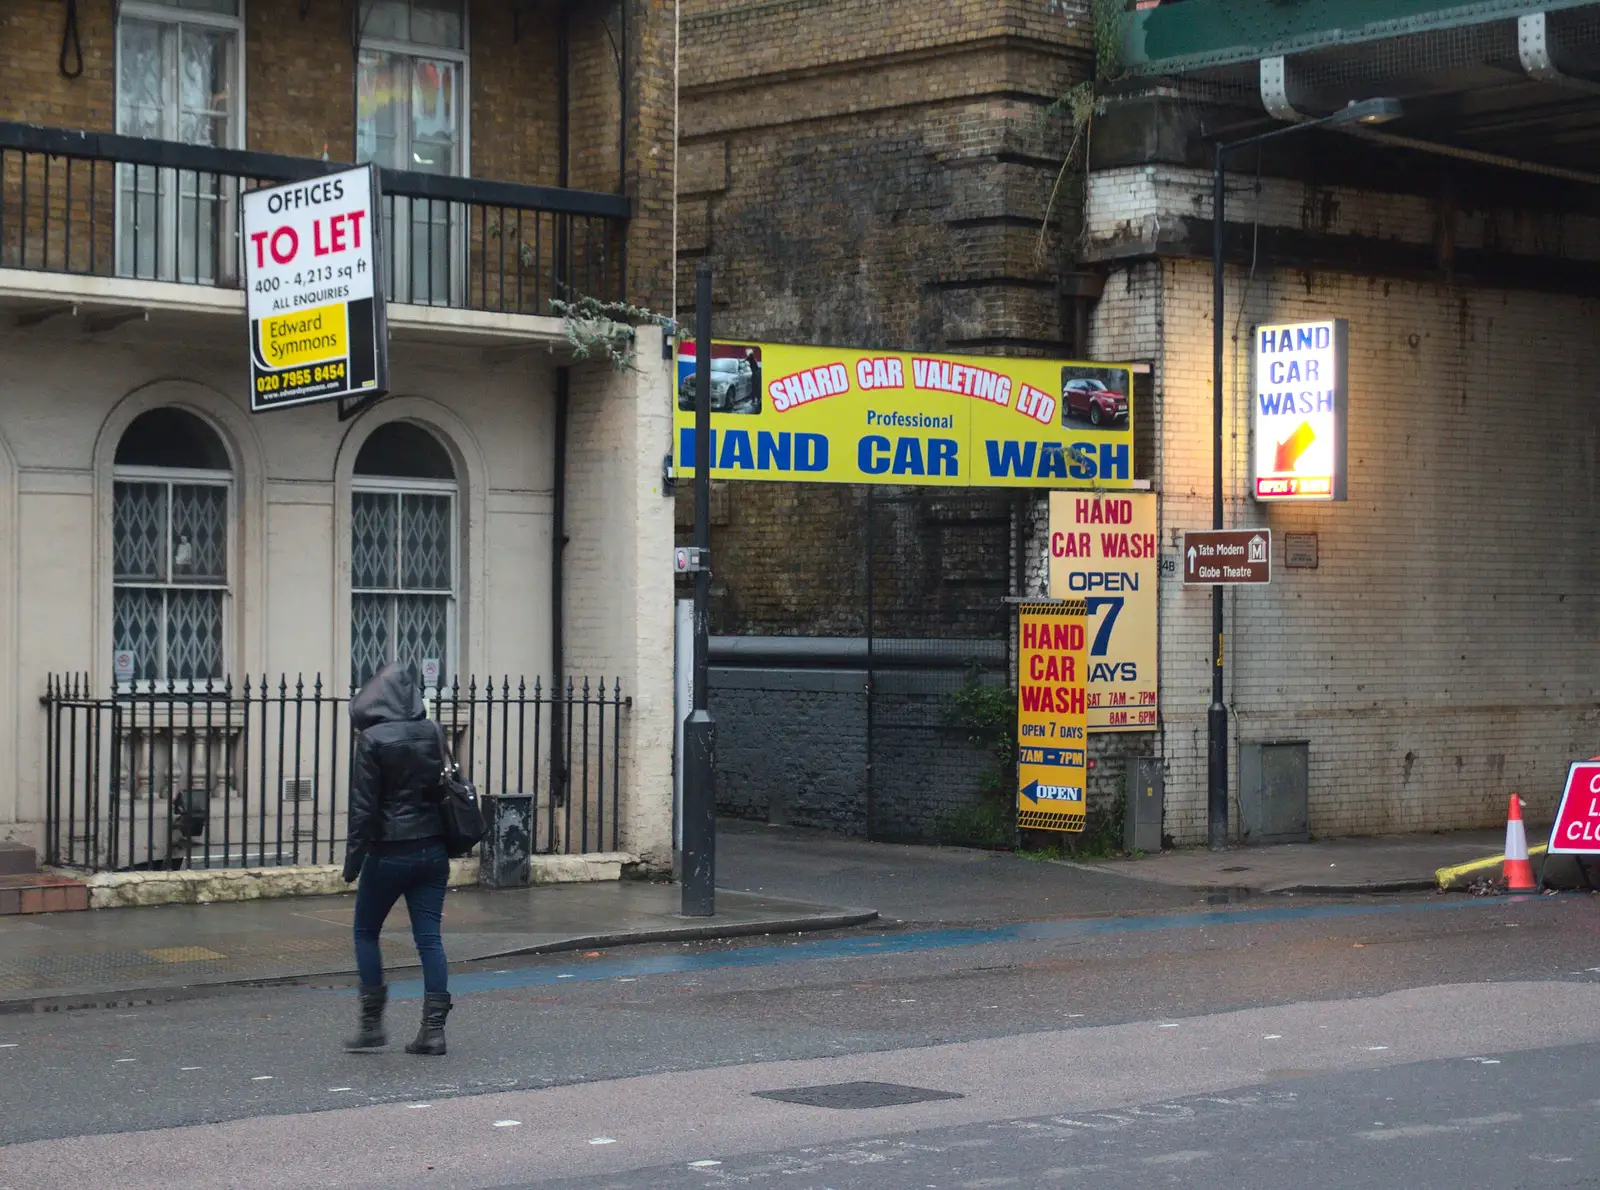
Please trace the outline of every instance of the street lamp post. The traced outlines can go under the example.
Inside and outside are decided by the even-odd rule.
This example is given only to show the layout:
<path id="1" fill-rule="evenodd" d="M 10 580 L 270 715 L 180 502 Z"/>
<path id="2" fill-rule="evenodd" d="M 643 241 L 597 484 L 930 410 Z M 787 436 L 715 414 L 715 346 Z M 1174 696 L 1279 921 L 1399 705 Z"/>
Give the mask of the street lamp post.
<path id="1" fill-rule="evenodd" d="M 1224 529 L 1223 457 L 1224 451 L 1224 271 L 1226 181 L 1226 160 L 1232 153 L 1312 128 L 1356 125 L 1369 126 L 1388 122 L 1402 114 L 1399 100 L 1382 98 L 1357 101 L 1328 116 L 1276 128 L 1261 134 L 1214 146 L 1212 277 L 1213 285 L 1213 442 L 1212 529 Z M 1226 848 L 1229 836 L 1227 711 L 1224 700 L 1224 609 L 1222 585 L 1215 584 L 1212 593 L 1211 675 L 1212 695 L 1208 715 L 1208 845 L 1213 851 Z"/>
<path id="2" fill-rule="evenodd" d="M 702 260 L 696 268 L 694 545 L 698 556 L 694 576 L 693 630 L 693 708 L 684 725 L 685 756 L 682 833 L 683 843 L 681 912 L 684 916 L 707 917 L 715 915 L 715 842 L 714 765 L 715 725 L 709 706 L 708 622 L 710 533 L 709 496 L 711 453 L 712 272 L 709 262 Z"/>

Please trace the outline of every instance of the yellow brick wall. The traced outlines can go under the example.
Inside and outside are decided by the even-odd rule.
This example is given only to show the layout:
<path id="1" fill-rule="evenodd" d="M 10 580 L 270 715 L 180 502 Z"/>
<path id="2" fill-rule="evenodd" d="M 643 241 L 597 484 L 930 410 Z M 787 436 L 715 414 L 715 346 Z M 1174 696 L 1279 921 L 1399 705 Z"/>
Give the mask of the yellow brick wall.
<path id="1" fill-rule="evenodd" d="M 347 162 L 355 153 L 354 67 L 349 4 L 314 2 L 303 7 L 297 0 L 245 0 L 245 149 Z M 470 173 L 476 177 L 553 186 L 560 180 L 557 39 L 553 10 L 523 6 L 519 29 L 513 22 L 513 0 L 474 0 L 470 5 Z M 627 234 L 626 259 L 646 304 L 671 308 L 670 242 L 674 192 L 672 132 L 676 4 L 659 0 L 627 0 L 632 88 L 627 184 L 637 194 L 639 217 Z M 78 5 L 84 67 L 80 78 L 64 78 L 58 67 L 64 12 L 59 0 L 8 0 L 0 6 L 0 47 L 4 47 L 5 86 L 0 87 L 0 120 L 109 132 L 115 128 L 115 33 L 109 4 Z M 622 46 L 621 7 L 616 4 L 580 7 L 572 16 L 571 187 L 615 191 L 623 172 L 619 158 L 620 103 L 617 55 Z M 472 301 L 497 304 L 501 245 L 512 260 L 518 255 L 516 228 L 493 212 L 472 218 Z M 623 235 L 596 222 L 576 227 L 573 238 L 596 288 L 615 288 L 624 260 Z M 49 238 L 53 261 L 64 259 L 64 231 L 44 226 L 42 159 L 30 160 L 28 241 L 38 253 Z M 540 260 L 521 269 L 528 288 L 540 262 L 548 269 L 555 228 L 547 215 L 538 228 L 525 216 L 521 239 Z M 93 188 L 106 243 L 96 242 L 97 271 L 108 270 L 111 171 L 102 165 Z M 11 154 L 0 182 L 11 226 L 20 229 L 21 163 Z M 73 205 L 87 228 L 88 173 L 75 181 Z M 73 247 L 73 268 L 88 267 L 88 235 L 80 231 Z M 52 184 L 53 218 L 66 210 L 59 172 Z M 20 264 L 18 236 L 0 260 Z M 509 266 L 508 290 L 515 291 L 515 266 Z"/>

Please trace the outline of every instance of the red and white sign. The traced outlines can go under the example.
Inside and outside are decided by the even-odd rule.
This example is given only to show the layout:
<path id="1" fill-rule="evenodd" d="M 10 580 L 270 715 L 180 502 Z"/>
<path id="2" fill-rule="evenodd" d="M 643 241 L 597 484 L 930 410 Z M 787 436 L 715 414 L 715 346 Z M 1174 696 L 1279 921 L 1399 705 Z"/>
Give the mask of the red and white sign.
<path id="1" fill-rule="evenodd" d="M 1570 768 L 1562 799 L 1550 837 L 1548 853 L 1589 854 L 1600 855 L 1600 761 L 1574 762 Z"/>

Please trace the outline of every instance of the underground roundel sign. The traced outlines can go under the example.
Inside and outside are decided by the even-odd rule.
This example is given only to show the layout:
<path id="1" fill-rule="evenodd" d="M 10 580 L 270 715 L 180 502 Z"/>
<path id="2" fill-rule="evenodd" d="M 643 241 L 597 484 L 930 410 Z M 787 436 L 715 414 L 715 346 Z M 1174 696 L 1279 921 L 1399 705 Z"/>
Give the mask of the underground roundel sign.
<path id="1" fill-rule="evenodd" d="M 1570 767 L 1562 799 L 1551 833 L 1548 853 L 1600 854 L 1600 761 L 1575 762 Z"/>

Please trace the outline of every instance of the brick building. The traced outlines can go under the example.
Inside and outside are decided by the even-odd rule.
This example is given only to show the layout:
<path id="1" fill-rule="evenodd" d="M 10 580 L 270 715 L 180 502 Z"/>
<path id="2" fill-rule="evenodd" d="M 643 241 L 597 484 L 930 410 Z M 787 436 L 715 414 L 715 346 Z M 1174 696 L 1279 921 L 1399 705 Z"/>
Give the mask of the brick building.
<path id="1" fill-rule="evenodd" d="M 1398 99 L 1402 116 L 1374 131 L 1304 131 L 1230 160 L 1225 236 L 1224 479 L 1226 525 L 1271 527 L 1276 553 L 1271 586 L 1228 593 L 1225 630 L 1233 835 L 1374 833 L 1498 825 L 1511 792 L 1521 792 L 1535 817 L 1552 816 L 1568 761 L 1596 753 L 1594 559 L 1596 368 L 1594 263 L 1600 242 L 1593 206 L 1600 146 L 1593 134 L 1600 6 L 1371 5 L 1360 21 L 1332 19 L 1333 6 L 1186 1 L 1129 13 L 1123 27 L 1127 71 L 1096 131 L 1085 258 L 1108 273 L 1090 337 L 1095 354 L 1147 356 L 1155 361 L 1153 481 L 1161 496 L 1162 538 L 1175 574 L 1178 532 L 1211 524 L 1212 144 L 1327 115 L 1356 100 Z M 1349 320 L 1348 501 L 1263 505 L 1252 499 L 1252 328 L 1262 324 L 1331 318 Z M 1166 772 L 1166 833 L 1188 843 L 1206 838 L 1210 592 L 1167 581 L 1161 594 L 1161 750 Z M 1287 568 L 1283 542 L 1288 533 L 1316 534 L 1316 569 Z M 1280 784 L 1259 775 L 1277 762 Z"/>
<path id="2" fill-rule="evenodd" d="M 1039 121 L 1045 107 L 1089 74 L 1095 44 L 1088 4 L 738 4 L 701 0 L 684 4 L 678 310 L 687 319 L 690 269 L 703 257 L 716 266 L 719 337 L 1150 361 L 1152 386 L 1139 408 L 1137 473 L 1159 494 L 1164 558 L 1159 621 L 1160 731 L 1094 737 L 1091 808 L 1112 806 L 1132 756 L 1155 755 L 1166 777 L 1165 837 L 1189 844 L 1206 838 L 1210 597 L 1177 582 L 1177 533 L 1211 524 L 1211 156 L 1214 143 L 1326 115 L 1357 99 L 1397 98 L 1404 114 L 1392 127 L 1364 132 L 1307 131 L 1233 161 L 1226 227 L 1225 524 L 1272 527 L 1278 548 L 1271 587 L 1228 594 L 1225 631 L 1231 818 L 1236 839 L 1496 824 L 1513 789 L 1549 814 L 1566 760 L 1594 753 L 1593 455 L 1595 187 L 1600 171 L 1593 121 L 1600 5 L 1452 2 L 1369 6 L 1358 22 L 1335 5 L 1186 0 L 1126 6 L 1094 130 L 1087 186 L 1068 178 L 1042 259 L 1034 242 L 1065 146 L 1065 121 Z M 857 791 L 872 782 L 872 735 L 862 667 L 869 493 L 858 489 L 749 483 L 713 493 L 714 631 L 727 634 L 714 684 L 730 812 L 871 830 Z M 1259 505 L 1251 497 L 1251 330 L 1262 323 L 1334 317 L 1350 322 L 1349 499 L 1343 503 Z M 1044 583 L 1041 504 L 994 499 L 1000 546 L 986 554 L 987 599 Z M 940 605 L 962 572 L 933 534 L 921 533 L 899 572 L 923 574 L 925 602 Z M 1286 568 L 1287 534 L 1316 534 L 1317 568 Z M 772 635 L 824 638 L 812 645 L 750 643 Z M 688 525 L 688 493 L 679 490 L 679 538 Z"/>
<path id="3" fill-rule="evenodd" d="M 660 475 L 672 398 L 656 327 L 639 329 L 633 369 L 574 360 L 551 298 L 579 294 L 666 311 L 673 307 L 675 5 L 668 0 L 533 6 L 511 0 L 128 0 L 116 5 L 15 0 L 0 11 L 6 85 L 0 99 L 0 772 L 0 834 L 38 846 L 50 860 L 87 866 L 289 863 L 324 858 L 342 836 L 342 698 L 380 664 L 398 659 L 420 670 L 482 788 L 537 791 L 541 850 L 631 850 L 652 863 L 670 863 L 670 587 L 663 568 L 672 522 Z M 252 415 L 237 219 L 241 193 L 257 184 L 312 178 L 342 161 L 381 166 L 391 396 L 344 410 L 324 402 Z"/>
<path id="4" fill-rule="evenodd" d="M 1070 250 L 1080 230 L 1081 173 L 1064 177 L 1043 243 L 1040 231 L 1070 135 L 1069 122 L 1047 109 L 1092 70 L 1093 41 L 1088 3 L 955 3 L 690 0 L 683 5 L 679 142 L 678 318 L 693 323 L 693 268 L 704 258 L 714 266 L 716 334 L 725 338 L 1018 356 L 1072 356 L 1079 348 L 1087 306 Z M 713 647 L 722 808 L 729 813 L 901 837 L 927 837 L 977 797 L 976 762 L 959 731 L 942 729 L 927 707 L 913 747 L 886 746 L 865 694 L 867 637 L 967 639 L 918 654 L 941 668 L 927 692 L 946 691 L 975 653 L 1005 669 L 1003 596 L 1039 586 L 1044 567 L 1029 543 L 1043 505 L 1030 497 L 985 492 L 918 506 L 907 493 L 788 483 L 718 483 L 713 494 L 713 632 L 730 639 Z M 821 638 L 812 655 L 777 657 L 755 637 Z M 1112 747 L 1097 775 L 1114 787 L 1129 738 Z M 692 524 L 692 494 L 679 485 L 679 539 Z M 874 552 L 876 623 L 869 623 L 867 555 Z M 938 762 L 907 769 L 906 754 L 931 751 Z M 895 771 L 910 788 L 872 790 Z M 876 517 L 877 548 L 866 540 Z"/>

